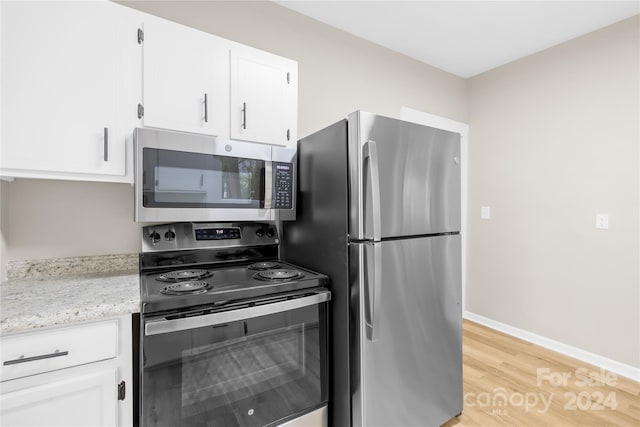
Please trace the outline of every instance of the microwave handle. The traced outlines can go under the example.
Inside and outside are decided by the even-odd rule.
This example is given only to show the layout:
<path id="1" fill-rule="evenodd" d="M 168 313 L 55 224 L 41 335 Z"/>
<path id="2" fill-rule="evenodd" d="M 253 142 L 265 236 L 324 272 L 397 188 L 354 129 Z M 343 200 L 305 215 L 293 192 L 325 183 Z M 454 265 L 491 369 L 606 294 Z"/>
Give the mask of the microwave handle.
<path id="1" fill-rule="evenodd" d="M 286 311 L 319 304 L 330 300 L 330 291 L 322 290 L 308 296 L 263 305 L 251 306 L 246 308 L 177 319 L 168 320 L 164 318 L 146 321 L 144 325 L 144 332 L 145 336 L 149 336 L 175 332 L 203 327 L 218 325 Z"/>
<path id="2" fill-rule="evenodd" d="M 264 190 L 264 208 L 268 209 L 272 207 L 273 195 L 273 165 L 271 161 L 266 161 L 265 164 Z"/>

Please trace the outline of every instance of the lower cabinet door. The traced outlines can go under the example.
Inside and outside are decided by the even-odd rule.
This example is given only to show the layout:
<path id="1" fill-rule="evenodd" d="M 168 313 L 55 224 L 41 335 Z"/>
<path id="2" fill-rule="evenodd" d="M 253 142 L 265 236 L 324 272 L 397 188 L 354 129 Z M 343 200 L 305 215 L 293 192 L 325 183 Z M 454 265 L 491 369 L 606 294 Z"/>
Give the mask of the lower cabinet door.
<path id="1" fill-rule="evenodd" d="M 70 378 L 3 394 L 0 398 L 0 405 L 1 409 L 0 424 L 5 427 L 26 426 L 117 426 L 117 367 L 94 372 L 71 376 Z"/>

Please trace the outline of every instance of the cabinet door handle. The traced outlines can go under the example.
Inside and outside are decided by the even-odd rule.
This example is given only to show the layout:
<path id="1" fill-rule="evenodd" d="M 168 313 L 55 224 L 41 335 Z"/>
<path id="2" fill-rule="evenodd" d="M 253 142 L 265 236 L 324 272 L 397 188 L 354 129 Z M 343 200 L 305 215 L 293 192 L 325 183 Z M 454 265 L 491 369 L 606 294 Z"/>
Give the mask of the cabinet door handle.
<path id="1" fill-rule="evenodd" d="M 207 123 L 208 123 L 208 96 L 206 92 L 204 95 L 204 122 Z"/>
<path id="2" fill-rule="evenodd" d="M 108 130 L 107 126 L 104 128 L 103 145 L 103 159 L 106 163 L 108 161 L 109 153 L 108 131 Z"/>
<path id="3" fill-rule="evenodd" d="M 246 102 L 243 102 L 242 115 L 243 113 L 242 125 L 242 127 L 245 131 L 247 127 L 246 110 Z"/>
<path id="4" fill-rule="evenodd" d="M 54 352 L 49 354 L 27 357 L 21 356 L 17 359 L 6 361 L 2 364 L 6 366 L 40 360 L 63 356 L 66 356 L 70 353 L 67 351 L 61 351 L 57 350 Z"/>
<path id="5" fill-rule="evenodd" d="M 126 396 L 126 383 L 125 381 L 121 381 L 118 385 L 118 392 L 117 394 L 118 400 L 125 400 Z"/>

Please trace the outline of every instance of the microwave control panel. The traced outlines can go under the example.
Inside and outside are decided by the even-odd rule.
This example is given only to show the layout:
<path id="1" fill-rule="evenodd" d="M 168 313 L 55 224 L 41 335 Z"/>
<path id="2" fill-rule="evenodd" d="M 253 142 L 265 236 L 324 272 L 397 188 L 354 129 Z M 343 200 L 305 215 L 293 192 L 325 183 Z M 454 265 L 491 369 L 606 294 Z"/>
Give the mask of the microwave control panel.
<path id="1" fill-rule="evenodd" d="M 293 164 L 291 163 L 273 162 L 273 190 L 274 198 L 272 202 L 272 207 L 275 209 L 292 209 L 293 197 Z"/>

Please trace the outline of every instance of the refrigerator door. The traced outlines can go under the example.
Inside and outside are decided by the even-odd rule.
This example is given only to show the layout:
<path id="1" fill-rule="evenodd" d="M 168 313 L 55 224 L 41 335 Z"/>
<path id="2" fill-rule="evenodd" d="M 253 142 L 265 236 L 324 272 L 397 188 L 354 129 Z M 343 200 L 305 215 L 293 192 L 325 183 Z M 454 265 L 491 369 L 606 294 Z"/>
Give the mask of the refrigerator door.
<path id="1" fill-rule="evenodd" d="M 460 231 L 460 185 L 460 134 L 362 112 L 355 112 L 348 117 L 348 146 L 350 185 L 350 236 L 352 240 L 377 240 L 391 237 L 424 235 Z"/>
<path id="2" fill-rule="evenodd" d="M 358 262 L 358 271 L 352 284 L 352 309 L 356 320 L 352 365 L 353 426 L 438 426 L 462 412 L 462 367 L 460 235 L 446 235 L 350 245 L 352 255 Z M 376 295 L 375 277 L 380 271 L 381 275 L 379 290 Z M 380 252 L 380 268 L 376 268 L 376 251 Z"/>

